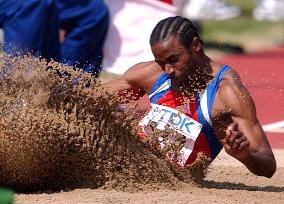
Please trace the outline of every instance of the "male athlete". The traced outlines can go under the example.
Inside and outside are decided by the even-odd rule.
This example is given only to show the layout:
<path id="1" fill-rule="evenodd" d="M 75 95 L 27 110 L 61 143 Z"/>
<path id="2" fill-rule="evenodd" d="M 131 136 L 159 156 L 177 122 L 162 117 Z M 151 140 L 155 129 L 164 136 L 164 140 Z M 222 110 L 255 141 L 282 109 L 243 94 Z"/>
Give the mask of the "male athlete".
<path id="1" fill-rule="evenodd" d="M 204 53 L 203 42 L 191 21 L 179 16 L 167 18 L 159 22 L 151 33 L 150 44 L 155 60 L 136 64 L 118 79 L 104 85 L 111 93 L 120 92 L 124 90 L 133 90 L 140 96 L 148 94 L 151 104 L 151 109 L 139 124 L 142 128 L 155 121 L 156 129 L 163 130 L 168 125 L 186 138 L 185 143 L 180 152 L 178 163 L 181 166 L 186 166 L 191 164 L 196 160 L 198 153 L 202 153 L 212 161 L 218 154 L 223 146 L 227 153 L 240 161 L 253 173 L 260 176 L 272 177 L 276 170 L 276 162 L 272 150 L 265 134 L 256 116 L 255 104 L 248 91 L 241 81 L 236 71 L 227 65 L 220 64 L 212 60 Z"/>

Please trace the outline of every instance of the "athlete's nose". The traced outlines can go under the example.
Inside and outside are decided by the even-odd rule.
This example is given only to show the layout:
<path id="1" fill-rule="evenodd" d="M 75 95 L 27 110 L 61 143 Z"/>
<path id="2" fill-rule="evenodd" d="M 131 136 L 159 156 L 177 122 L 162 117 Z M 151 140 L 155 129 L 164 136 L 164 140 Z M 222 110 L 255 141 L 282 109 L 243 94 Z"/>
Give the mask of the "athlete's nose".
<path id="1" fill-rule="evenodd" d="M 172 65 L 168 64 L 166 64 L 165 67 L 165 71 L 167 75 L 172 75 L 174 73 L 174 69 Z"/>

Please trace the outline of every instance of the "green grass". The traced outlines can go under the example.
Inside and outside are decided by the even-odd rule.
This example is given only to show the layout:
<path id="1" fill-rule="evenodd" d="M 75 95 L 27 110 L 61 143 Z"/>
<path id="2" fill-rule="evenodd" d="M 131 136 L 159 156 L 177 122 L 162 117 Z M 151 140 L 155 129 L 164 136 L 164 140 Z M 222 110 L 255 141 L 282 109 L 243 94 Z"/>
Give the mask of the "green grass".
<path id="1" fill-rule="evenodd" d="M 255 35 L 264 35 L 272 30 L 276 29 L 279 30 L 279 34 L 281 34 L 281 28 L 283 32 L 284 28 L 284 24 L 281 22 L 273 22 L 261 21 L 257 21 L 250 17 L 242 17 L 244 16 L 224 21 L 204 21 L 202 25 L 203 25 L 203 38 L 208 39 L 216 35 L 228 34 L 232 35 L 232 38 L 240 34 L 247 33 L 252 35 L 252 37 Z"/>
<path id="2" fill-rule="evenodd" d="M 240 6 L 240 7 L 242 11 L 242 16 L 251 16 L 252 12 L 252 11 L 254 8 L 258 0 L 227 0 L 228 3 L 231 4 L 235 5 Z"/>
<path id="3" fill-rule="evenodd" d="M 0 204 L 12 204 L 14 199 L 14 191 L 13 191 L 9 189 L 4 188 L 0 188 Z"/>
<path id="4" fill-rule="evenodd" d="M 240 6 L 242 13 L 240 17 L 234 18 L 229 20 L 219 21 L 202 21 L 202 36 L 205 41 L 212 41 L 222 43 L 228 43 L 237 44 L 241 46 L 246 50 L 253 52 L 272 47 L 278 44 L 283 44 L 284 40 L 284 22 L 279 22 L 257 21 L 252 17 L 252 13 L 255 6 L 256 1 L 252 0 L 228 0 L 229 3 Z"/>

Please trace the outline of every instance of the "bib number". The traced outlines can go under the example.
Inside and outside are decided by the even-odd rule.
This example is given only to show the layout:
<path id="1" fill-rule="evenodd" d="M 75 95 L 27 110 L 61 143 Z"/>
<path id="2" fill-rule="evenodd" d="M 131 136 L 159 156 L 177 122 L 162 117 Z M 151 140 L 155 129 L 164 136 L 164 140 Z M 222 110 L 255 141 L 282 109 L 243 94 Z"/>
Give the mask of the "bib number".
<path id="1" fill-rule="evenodd" d="M 151 104 L 151 109 L 147 115 L 141 120 L 139 124 L 142 128 L 146 128 L 149 123 L 155 123 L 155 128 L 162 131 L 167 127 L 185 136 L 185 142 L 179 153 L 178 160 L 178 165 L 184 166 L 193 149 L 195 141 L 200 133 L 202 128 L 202 124 L 189 117 L 183 113 L 180 112 L 172 108 L 165 106 L 155 104 Z M 163 148 L 164 144 L 160 142 L 160 147 Z M 160 140 L 162 138 L 157 138 Z M 172 142 L 174 141 L 169 141 Z"/>

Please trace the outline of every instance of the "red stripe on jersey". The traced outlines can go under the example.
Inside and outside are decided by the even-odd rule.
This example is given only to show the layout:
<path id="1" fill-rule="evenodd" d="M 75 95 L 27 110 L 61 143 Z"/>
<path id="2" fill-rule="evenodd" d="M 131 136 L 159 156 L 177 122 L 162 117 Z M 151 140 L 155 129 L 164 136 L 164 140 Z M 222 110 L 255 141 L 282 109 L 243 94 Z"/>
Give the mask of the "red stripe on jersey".
<path id="1" fill-rule="evenodd" d="M 205 136 L 203 132 L 201 130 L 200 134 L 195 142 L 192 152 L 187 161 L 185 165 L 189 165 L 191 164 L 197 159 L 198 153 L 202 153 L 209 159 L 211 158 L 211 154 L 209 145 Z M 192 114 L 191 118 L 197 121 L 198 121 L 198 115 L 196 110 L 197 110 L 196 98 L 195 97 L 194 103 L 195 104 L 190 107 L 192 108 L 191 110 L 193 114 Z"/>
<path id="2" fill-rule="evenodd" d="M 162 105 L 167 106 L 173 108 L 175 108 L 182 105 L 183 97 L 182 95 L 172 90 L 170 90 L 160 98 L 157 102 L 158 105 Z"/>
<path id="3" fill-rule="evenodd" d="M 185 96 L 172 90 L 169 90 L 166 94 L 157 101 L 157 104 L 167 106 L 178 110 L 195 120 L 198 121 L 197 106 L 197 102 L 196 97 L 191 97 Z M 187 160 L 185 165 L 189 165 L 193 163 L 196 160 L 199 153 L 203 153 L 209 160 L 211 156 L 209 145 L 205 136 L 203 132 L 200 132 L 200 134 L 196 140 L 191 154 Z M 179 109 L 180 106 L 180 111 Z"/>
<path id="4" fill-rule="evenodd" d="M 209 160 L 211 156 L 211 154 L 210 149 L 206 138 L 203 132 L 202 131 L 195 142 L 194 147 L 191 154 L 186 162 L 185 166 L 191 164 L 197 159 L 198 153 L 203 153 Z"/>
<path id="5" fill-rule="evenodd" d="M 196 109 L 197 111 L 196 104 L 196 98 L 183 95 L 174 91 L 175 90 L 170 90 L 160 98 L 157 102 L 158 105 L 162 105 L 170 107 L 178 110 L 197 121 L 197 116 Z M 195 117 L 194 119 L 194 115 L 196 115 Z"/>
<path id="6" fill-rule="evenodd" d="M 160 0 L 160 1 L 170 4 L 172 4 L 172 0 Z"/>

